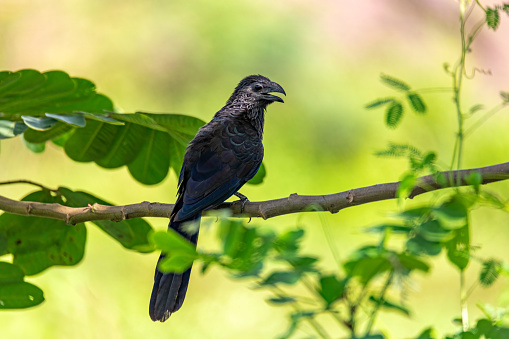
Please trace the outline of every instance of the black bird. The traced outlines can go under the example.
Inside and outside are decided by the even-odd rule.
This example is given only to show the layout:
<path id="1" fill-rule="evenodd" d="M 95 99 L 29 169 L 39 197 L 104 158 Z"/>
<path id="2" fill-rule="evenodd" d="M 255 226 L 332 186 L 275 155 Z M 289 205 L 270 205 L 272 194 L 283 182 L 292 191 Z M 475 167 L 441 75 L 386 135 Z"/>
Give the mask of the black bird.
<path id="1" fill-rule="evenodd" d="M 266 106 L 276 101 L 283 103 L 281 98 L 269 93 L 276 92 L 287 95 L 280 85 L 261 75 L 252 75 L 241 80 L 224 107 L 215 114 L 212 120 L 201 128 L 186 149 L 183 165 L 180 173 L 177 200 L 171 214 L 169 226 L 196 245 L 199 231 L 191 235 L 182 228 L 182 224 L 190 222 L 199 222 L 202 211 L 216 207 L 234 194 L 246 198 L 236 192 L 256 174 L 261 164 L 264 152 L 262 141 Z M 164 321 L 182 306 L 190 279 L 191 267 L 183 273 L 162 273 L 156 268 L 149 310 L 152 321 Z M 158 262 L 165 256 L 161 255 Z"/>

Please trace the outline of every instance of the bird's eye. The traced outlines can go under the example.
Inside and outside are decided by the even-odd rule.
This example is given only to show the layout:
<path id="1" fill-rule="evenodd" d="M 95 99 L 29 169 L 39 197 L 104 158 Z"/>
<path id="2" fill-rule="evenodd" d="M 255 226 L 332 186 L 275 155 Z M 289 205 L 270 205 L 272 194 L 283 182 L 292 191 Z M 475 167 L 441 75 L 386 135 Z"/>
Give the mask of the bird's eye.
<path id="1" fill-rule="evenodd" d="M 258 84 L 256 84 L 255 83 L 254 88 L 255 91 L 259 91 L 263 88 L 262 85 Z"/>

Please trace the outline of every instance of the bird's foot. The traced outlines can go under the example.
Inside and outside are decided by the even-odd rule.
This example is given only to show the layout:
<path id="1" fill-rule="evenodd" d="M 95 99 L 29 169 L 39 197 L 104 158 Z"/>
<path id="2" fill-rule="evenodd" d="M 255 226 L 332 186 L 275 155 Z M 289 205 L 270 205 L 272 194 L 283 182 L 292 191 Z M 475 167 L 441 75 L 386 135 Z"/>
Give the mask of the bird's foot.
<path id="1" fill-rule="evenodd" d="M 241 202 L 241 206 L 240 211 L 242 214 L 246 203 L 249 202 L 249 199 L 244 195 L 238 192 L 234 193 L 234 195 L 238 197 L 240 200 L 236 202 Z"/>

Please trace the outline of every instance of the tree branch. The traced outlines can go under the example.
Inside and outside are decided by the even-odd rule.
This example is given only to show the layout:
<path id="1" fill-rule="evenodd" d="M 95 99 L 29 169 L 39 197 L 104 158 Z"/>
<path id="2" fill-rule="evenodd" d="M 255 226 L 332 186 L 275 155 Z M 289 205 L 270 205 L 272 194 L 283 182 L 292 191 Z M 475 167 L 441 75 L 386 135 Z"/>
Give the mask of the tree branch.
<path id="1" fill-rule="evenodd" d="M 400 182 L 393 182 L 358 188 L 333 194 L 323 195 L 304 195 L 292 194 L 288 197 L 279 199 L 246 203 L 241 214 L 241 203 L 236 202 L 220 204 L 216 209 L 231 209 L 233 216 L 256 217 L 261 217 L 265 219 L 281 215 L 300 212 L 321 210 L 336 213 L 342 209 L 367 203 L 395 198 Z M 37 216 L 62 220 L 69 224 L 75 224 L 87 221 L 102 220 L 120 221 L 126 219 L 145 217 L 161 217 L 168 219 L 174 204 L 153 203 L 145 202 L 121 206 L 109 206 L 96 204 L 78 208 L 69 207 L 58 204 L 23 201 L 18 201 L 0 196 L 0 210 L 10 213 L 28 216 Z M 410 194 L 410 198 L 431 191 L 452 187 L 451 183 L 457 183 L 461 186 L 468 186 L 466 179 L 472 171 L 478 171 L 482 177 L 482 184 L 486 184 L 509 179 L 509 162 L 480 168 L 442 172 L 448 184 L 444 186 L 439 185 L 432 175 L 420 177 L 417 185 Z M 310 209 L 310 205 L 316 208 Z"/>

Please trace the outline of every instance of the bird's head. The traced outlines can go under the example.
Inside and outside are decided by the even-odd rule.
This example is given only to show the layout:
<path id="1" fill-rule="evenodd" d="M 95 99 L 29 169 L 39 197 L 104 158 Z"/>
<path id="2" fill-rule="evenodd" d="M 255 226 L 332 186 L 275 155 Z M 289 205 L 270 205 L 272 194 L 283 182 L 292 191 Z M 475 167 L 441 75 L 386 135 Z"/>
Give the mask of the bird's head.
<path id="1" fill-rule="evenodd" d="M 240 104 L 246 105 L 246 108 L 260 107 L 264 108 L 269 104 L 276 101 L 283 103 L 284 101 L 279 97 L 269 93 L 279 93 L 286 94 L 283 88 L 278 84 L 261 75 L 250 75 L 240 81 L 227 103 L 233 103 L 237 101 Z"/>

